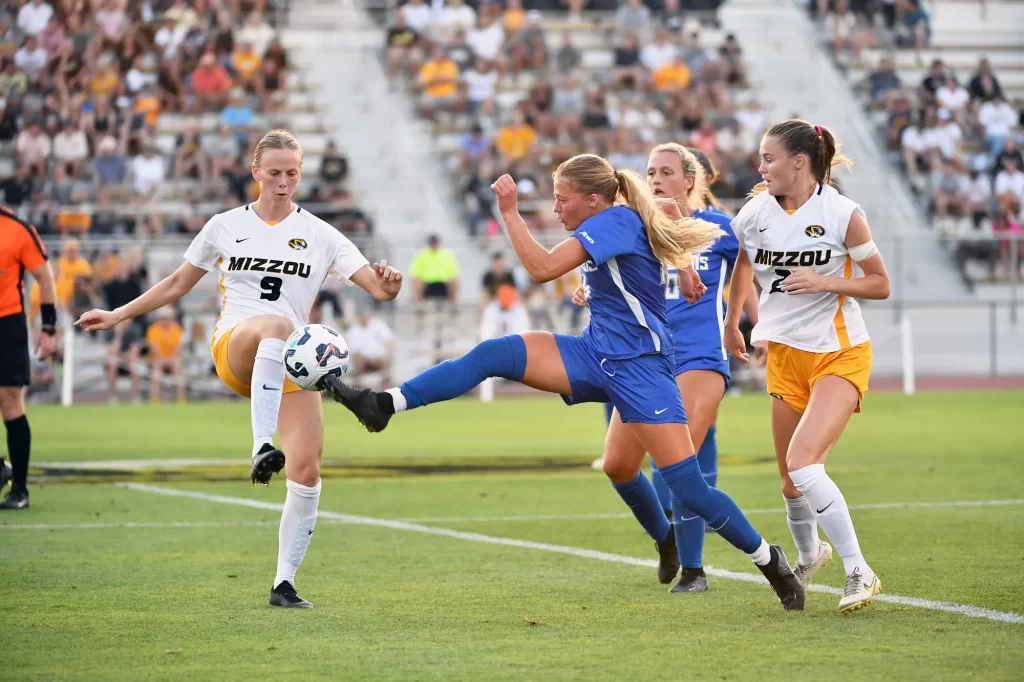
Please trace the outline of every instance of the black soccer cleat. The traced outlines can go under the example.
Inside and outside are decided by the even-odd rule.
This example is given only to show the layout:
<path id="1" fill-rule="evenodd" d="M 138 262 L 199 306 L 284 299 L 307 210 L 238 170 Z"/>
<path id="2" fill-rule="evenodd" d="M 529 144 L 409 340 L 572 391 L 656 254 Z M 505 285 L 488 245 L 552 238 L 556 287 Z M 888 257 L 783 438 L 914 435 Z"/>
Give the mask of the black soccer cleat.
<path id="1" fill-rule="evenodd" d="M 352 412 L 360 423 L 371 433 L 383 431 L 387 426 L 391 417 L 394 413 L 393 406 L 389 411 L 381 403 L 393 403 L 389 394 L 376 392 L 369 389 L 358 389 L 347 384 L 331 374 L 323 379 L 323 393 L 343 405 Z M 386 396 L 386 400 L 381 399 Z"/>
<path id="2" fill-rule="evenodd" d="M 313 608 L 312 604 L 298 596 L 296 590 L 289 581 L 282 581 L 280 584 L 271 590 L 269 598 L 269 605 L 287 608 L 299 608 L 306 609 Z"/>
<path id="3" fill-rule="evenodd" d="M 703 568 L 689 568 L 683 567 L 678 581 L 670 590 L 671 593 L 707 592 L 708 588 L 707 578 Z"/>
<path id="4" fill-rule="evenodd" d="M 0 510 L 20 510 L 29 508 L 29 499 L 28 492 L 23 489 L 15 489 L 11 490 L 6 498 L 0 505 Z"/>
<path id="5" fill-rule="evenodd" d="M 770 545 L 770 561 L 766 565 L 758 567 L 766 578 L 782 604 L 785 610 L 803 610 L 805 602 L 805 590 L 791 569 L 781 547 L 774 545 Z"/>
<path id="6" fill-rule="evenodd" d="M 281 471 L 285 464 L 285 456 L 283 452 L 274 448 L 272 444 L 266 442 L 257 454 L 253 459 L 251 474 L 251 478 L 253 485 L 260 483 L 268 485 L 273 475 Z"/>
<path id="7" fill-rule="evenodd" d="M 680 562 L 678 556 L 673 524 L 670 524 L 668 534 L 666 540 L 661 543 L 656 543 L 656 548 L 659 554 L 658 579 L 663 584 L 668 584 L 672 582 L 680 568 Z"/>

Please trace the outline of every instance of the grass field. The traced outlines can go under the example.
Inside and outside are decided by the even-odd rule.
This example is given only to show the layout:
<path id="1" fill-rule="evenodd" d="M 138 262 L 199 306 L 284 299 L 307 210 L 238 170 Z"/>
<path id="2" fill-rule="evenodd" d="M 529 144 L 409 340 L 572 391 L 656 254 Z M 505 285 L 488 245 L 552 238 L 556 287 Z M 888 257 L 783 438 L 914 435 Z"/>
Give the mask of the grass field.
<path id="1" fill-rule="evenodd" d="M 671 595 L 655 579 L 653 546 L 605 480 L 586 466 L 600 452 L 604 429 L 599 407 L 564 408 L 556 398 L 510 399 L 487 405 L 465 399 L 400 416 L 383 435 L 364 434 L 347 414 L 329 405 L 325 479 L 316 534 L 297 580 L 300 593 L 317 606 L 311 612 L 273 609 L 265 604 L 274 571 L 282 480 L 254 489 L 248 480 L 249 417 L 247 403 L 115 407 L 33 408 L 35 470 L 31 510 L 0 516 L 0 577 L 6 610 L 0 680 L 277 679 L 543 680 L 790 679 L 1023 679 L 1024 671 L 1024 392 L 967 394 L 872 395 L 832 455 L 829 468 L 853 507 L 862 545 L 891 598 L 850 616 L 840 616 L 835 594 L 811 592 L 804 613 L 785 613 L 765 585 L 746 580 L 757 573 L 748 560 L 715 536 L 708 536 L 704 563 L 715 568 L 706 595 Z M 768 397 L 727 398 L 719 424 L 721 485 L 737 499 L 763 534 L 795 556 L 785 523 L 768 429 Z M 136 473 L 114 473 L 115 464 L 70 476 L 67 463 L 152 459 Z M 823 571 L 820 586 L 842 587 L 839 561 Z M 161 468 L 164 459 L 213 460 L 206 466 Z"/>

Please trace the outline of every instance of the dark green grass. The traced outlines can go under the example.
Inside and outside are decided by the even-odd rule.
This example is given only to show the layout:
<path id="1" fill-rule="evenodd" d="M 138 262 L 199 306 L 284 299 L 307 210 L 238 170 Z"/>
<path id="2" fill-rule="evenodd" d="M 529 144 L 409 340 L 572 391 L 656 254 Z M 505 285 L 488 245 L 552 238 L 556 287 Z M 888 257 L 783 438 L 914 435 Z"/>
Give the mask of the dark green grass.
<path id="1" fill-rule="evenodd" d="M 320 522 L 297 582 L 301 593 L 317 605 L 311 612 L 286 612 L 265 606 L 276 563 L 277 512 L 136 491 L 109 484 L 49 484 L 33 487 L 31 511 L 0 516 L 0 573 L 6 620 L 0 679 L 124 680 L 183 679 L 665 680 L 670 679 L 1022 679 L 1024 627 L 885 603 L 843 618 L 834 595 L 811 593 L 805 613 L 784 613 L 766 587 L 712 576 L 707 595 L 669 595 L 648 568 L 384 528 Z M 834 452 L 829 468 L 851 504 L 1024 498 L 1024 394 L 994 393 L 969 395 L 873 396 Z M 1024 505 L 965 508 L 915 508 L 853 511 L 865 553 L 890 593 L 1024 613 Z M 599 454 L 603 432 L 599 410 L 566 409 L 549 400 L 507 400 L 488 406 L 464 400 L 405 415 L 379 437 L 359 433 L 344 413 L 328 432 L 328 457 L 386 461 L 398 457 L 444 460 L 532 455 L 590 458 Z M 326 480 L 320 509 L 372 517 L 409 519 L 619 513 L 626 509 L 600 474 L 582 471 Z M 38 460 L 243 457 L 247 454 L 248 416 L 244 404 L 32 410 Z M 791 550 L 771 455 L 765 399 L 743 398 L 723 405 L 721 485 L 747 509 L 779 509 L 750 516 L 765 536 Z M 652 544 L 632 519 L 427 522 L 440 527 L 653 559 Z M 173 488 L 280 503 L 285 495 L 282 480 L 266 489 L 241 482 L 171 484 Z M 163 523 L 171 522 L 268 523 L 222 527 L 13 529 L 2 524 Z M 752 564 L 715 536 L 707 538 L 705 564 L 753 574 Z M 822 584 L 842 585 L 839 561 L 822 573 Z"/>

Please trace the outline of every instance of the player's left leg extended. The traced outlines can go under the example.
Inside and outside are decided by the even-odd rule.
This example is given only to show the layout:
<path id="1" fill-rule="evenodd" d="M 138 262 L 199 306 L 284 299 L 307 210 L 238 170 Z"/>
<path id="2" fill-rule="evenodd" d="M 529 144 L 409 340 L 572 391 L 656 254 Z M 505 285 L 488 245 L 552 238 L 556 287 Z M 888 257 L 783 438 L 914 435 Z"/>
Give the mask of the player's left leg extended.
<path id="1" fill-rule="evenodd" d="M 423 372 L 397 387 L 381 392 L 365 389 L 359 390 L 332 376 L 324 380 L 326 394 L 346 406 L 370 432 L 379 432 L 385 428 L 393 415 L 402 411 L 456 398 L 467 393 L 487 378 L 498 377 L 516 381 L 543 391 L 571 395 L 572 390 L 555 336 L 548 332 L 528 332 L 521 335 L 511 335 L 483 341 L 458 359 L 446 361 Z"/>
<path id="2" fill-rule="evenodd" d="M 677 535 L 664 513 L 654 488 L 641 470 L 642 462 L 646 454 L 642 445 L 629 427 L 622 422 L 617 412 L 613 410 L 606 438 L 603 461 L 603 470 L 620 496 L 630 509 L 640 524 L 655 542 L 659 556 L 658 579 L 663 584 L 669 584 L 677 574 L 680 564 L 676 547 Z"/>
<path id="3" fill-rule="evenodd" d="M 31 433 L 28 420 L 24 410 L 24 388 L 20 386 L 1 386 L 0 391 L 0 415 L 3 419 L 6 430 L 7 448 L 11 463 L 11 489 L 7 497 L 0 505 L 0 510 L 24 509 L 29 507 L 28 490 L 26 485 L 31 443 Z M 4 463 L 0 459 L 0 467 L 5 467 Z"/>
<path id="4" fill-rule="evenodd" d="M 861 396 L 860 390 L 850 381 L 840 376 L 830 375 L 820 379 L 813 385 L 809 402 L 789 445 L 787 463 L 791 480 L 809 504 L 818 523 L 828 536 L 842 558 L 847 576 L 846 588 L 840 603 L 840 611 L 847 613 L 870 605 L 875 595 L 881 593 L 881 584 L 863 556 L 846 501 L 842 493 L 825 471 L 825 463 L 828 453 L 838 440 L 859 403 Z"/>
<path id="5" fill-rule="evenodd" d="M 279 437 L 283 448 L 287 453 L 287 492 L 279 530 L 279 548 L 277 570 L 269 600 L 270 605 L 293 608 L 312 608 L 311 604 L 297 595 L 294 585 L 296 572 L 306 553 L 314 530 L 321 488 L 320 472 L 323 444 L 323 424 L 322 399 L 319 393 L 304 391 L 290 392 L 282 398 L 279 419 Z"/>

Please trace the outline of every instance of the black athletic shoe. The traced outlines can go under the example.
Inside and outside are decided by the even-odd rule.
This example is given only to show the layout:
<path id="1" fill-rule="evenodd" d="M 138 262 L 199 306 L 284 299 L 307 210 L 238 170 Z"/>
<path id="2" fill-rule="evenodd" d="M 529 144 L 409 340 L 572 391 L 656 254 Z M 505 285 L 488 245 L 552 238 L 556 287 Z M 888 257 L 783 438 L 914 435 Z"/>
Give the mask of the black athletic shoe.
<path id="1" fill-rule="evenodd" d="M 677 550 L 673 524 L 670 523 L 668 535 L 666 539 L 663 543 L 656 543 L 656 548 L 659 554 L 658 579 L 663 584 L 670 584 L 679 570 L 680 566 Z"/>
<path id="2" fill-rule="evenodd" d="M 306 609 L 313 608 L 312 604 L 299 597 L 295 589 L 289 581 L 282 581 L 278 586 L 272 589 L 269 598 L 269 605 L 287 608 L 301 608 Z"/>
<path id="3" fill-rule="evenodd" d="M 768 564 L 758 567 L 766 578 L 782 604 L 785 610 L 803 610 L 805 602 L 805 592 L 803 587 L 792 571 L 783 550 L 778 545 L 770 545 L 771 558 Z"/>
<path id="4" fill-rule="evenodd" d="M 677 583 L 670 588 L 670 592 L 675 593 L 700 592 L 706 592 L 708 588 L 707 578 L 703 568 L 688 568 L 684 567 Z"/>
<path id="5" fill-rule="evenodd" d="M 29 508 L 29 497 L 26 490 L 12 489 L 4 501 L 0 505 L 0 510 L 17 510 Z"/>
<path id="6" fill-rule="evenodd" d="M 376 392 L 369 389 L 358 389 L 351 386 L 332 375 L 323 379 L 324 389 L 323 393 L 348 408 L 357 418 L 360 423 L 371 433 L 383 431 L 394 413 L 393 403 L 390 394 Z M 387 403 L 391 403 L 391 408 L 387 409 Z"/>
<path id="7" fill-rule="evenodd" d="M 267 443 L 263 445 L 258 453 L 253 459 L 251 474 L 251 478 L 253 485 L 260 483 L 268 485 L 273 475 L 281 471 L 285 464 L 285 456 L 283 452 L 274 448 L 272 444 Z"/>

